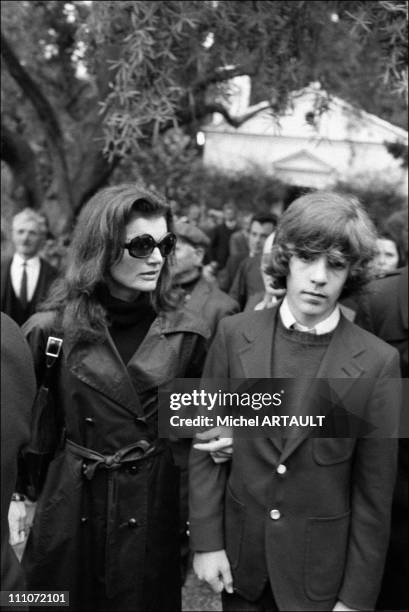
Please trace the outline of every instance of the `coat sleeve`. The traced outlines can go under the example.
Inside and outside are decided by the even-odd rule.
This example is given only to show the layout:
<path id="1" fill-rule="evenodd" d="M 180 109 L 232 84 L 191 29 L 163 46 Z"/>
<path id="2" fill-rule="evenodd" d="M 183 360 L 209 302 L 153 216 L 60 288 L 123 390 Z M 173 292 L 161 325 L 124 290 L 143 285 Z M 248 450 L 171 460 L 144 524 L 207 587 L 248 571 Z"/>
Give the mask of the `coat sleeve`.
<path id="1" fill-rule="evenodd" d="M 367 438 L 358 440 L 352 471 L 351 522 L 346 563 L 343 582 L 339 592 L 339 598 L 343 603 L 352 608 L 362 610 L 374 609 L 375 604 L 381 583 L 382 575 L 389 538 L 391 505 L 396 473 L 397 451 L 397 440 L 392 438 Z M 394 351 L 388 353 L 389 357 L 378 376 L 368 406 L 369 411 L 393 411 L 399 413 L 401 399 L 396 392 L 385 397 L 385 388 L 390 388 L 385 379 L 392 378 L 398 380 L 400 376 L 398 354 Z"/>
<path id="2" fill-rule="evenodd" d="M 238 303 L 241 311 L 244 309 L 247 299 L 247 292 L 245 284 L 245 273 L 244 262 L 241 262 L 234 277 L 229 293 L 230 297 Z"/>
<path id="3" fill-rule="evenodd" d="M 30 347 L 34 363 L 37 382 L 38 387 L 41 384 L 44 378 L 45 370 L 45 351 L 48 337 L 51 333 L 52 325 L 51 321 L 45 320 L 43 322 L 44 315 L 35 314 L 26 321 L 22 327 L 22 331 Z"/>
<path id="4" fill-rule="evenodd" d="M 192 446 L 189 462 L 189 472 L 190 538 L 191 548 L 197 552 L 207 552 L 224 549 L 224 497 L 229 463 L 215 464 L 209 453 L 195 450 Z M 227 378 L 229 374 L 227 349 L 225 340 L 224 321 L 221 321 L 217 333 L 208 353 L 203 373 L 203 378 Z"/>

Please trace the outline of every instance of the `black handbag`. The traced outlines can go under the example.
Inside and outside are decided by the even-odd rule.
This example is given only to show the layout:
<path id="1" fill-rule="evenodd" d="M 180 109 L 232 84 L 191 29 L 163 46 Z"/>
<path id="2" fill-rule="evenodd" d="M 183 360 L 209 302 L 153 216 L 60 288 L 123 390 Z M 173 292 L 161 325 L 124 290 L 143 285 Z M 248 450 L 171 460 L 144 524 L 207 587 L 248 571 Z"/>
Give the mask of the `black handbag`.
<path id="1" fill-rule="evenodd" d="M 31 432 L 30 442 L 20 457 L 19 468 L 18 490 L 23 492 L 33 501 L 39 497 L 45 481 L 49 465 L 61 441 L 62 425 L 50 389 L 55 368 L 54 367 L 60 355 L 63 341 L 60 337 L 49 335 L 45 351 L 46 359 L 46 367 L 43 381 L 37 392 L 32 411 Z"/>

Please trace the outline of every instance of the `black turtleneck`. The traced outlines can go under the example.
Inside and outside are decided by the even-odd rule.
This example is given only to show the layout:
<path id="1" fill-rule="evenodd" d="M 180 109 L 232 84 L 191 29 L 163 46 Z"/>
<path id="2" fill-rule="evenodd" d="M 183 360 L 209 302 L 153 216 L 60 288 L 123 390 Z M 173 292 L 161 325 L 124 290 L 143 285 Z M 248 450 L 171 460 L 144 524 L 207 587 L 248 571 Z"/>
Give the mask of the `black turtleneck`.
<path id="1" fill-rule="evenodd" d="M 108 317 L 109 331 L 119 353 L 125 364 L 127 364 L 144 339 L 151 325 L 156 318 L 156 314 L 151 303 L 150 293 L 141 292 L 133 302 L 127 302 L 114 297 L 106 290 L 99 292 L 99 297 L 107 312 Z"/>

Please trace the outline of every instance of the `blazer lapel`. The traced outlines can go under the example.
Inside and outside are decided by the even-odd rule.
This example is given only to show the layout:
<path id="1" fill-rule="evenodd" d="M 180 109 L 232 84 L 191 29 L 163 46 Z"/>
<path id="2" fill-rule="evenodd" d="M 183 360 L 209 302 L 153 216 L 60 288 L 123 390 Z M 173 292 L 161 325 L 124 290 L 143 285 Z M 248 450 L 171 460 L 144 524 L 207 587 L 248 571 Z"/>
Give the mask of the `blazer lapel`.
<path id="1" fill-rule="evenodd" d="M 242 330 L 242 346 L 238 351 L 238 355 L 243 371 L 243 378 L 271 378 L 272 368 L 272 362 L 271 364 L 273 340 L 275 334 L 276 322 L 277 308 L 273 308 L 257 312 L 257 316 L 251 317 Z"/>
<path id="2" fill-rule="evenodd" d="M 243 339 L 243 346 L 238 352 L 239 358 L 243 372 L 243 378 L 250 379 L 271 379 L 272 371 L 272 350 L 276 327 L 278 307 L 257 312 L 257 316 L 252 317 L 242 331 Z M 282 441 L 280 437 L 275 436 L 271 436 L 270 439 L 278 451 L 282 452 Z"/>
<path id="3" fill-rule="evenodd" d="M 360 342 L 354 332 L 354 327 L 342 315 L 340 322 L 335 331 L 316 376 L 309 386 L 307 395 L 313 403 L 314 395 L 322 390 L 330 399 L 331 395 L 339 401 L 346 396 L 357 379 L 364 375 L 365 370 L 361 362 L 361 358 L 366 349 Z M 279 462 L 284 462 L 311 433 L 312 427 L 305 427 L 301 431 L 299 436 L 287 439 Z M 309 401 L 304 401 L 299 404 L 297 414 L 315 414 L 309 408 Z M 329 398 L 328 406 L 324 406 L 324 412 L 329 410 L 332 405 Z M 325 379 L 330 379 L 329 384 L 325 383 Z M 323 379 L 321 388 L 320 381 L 315 379 Z"/>

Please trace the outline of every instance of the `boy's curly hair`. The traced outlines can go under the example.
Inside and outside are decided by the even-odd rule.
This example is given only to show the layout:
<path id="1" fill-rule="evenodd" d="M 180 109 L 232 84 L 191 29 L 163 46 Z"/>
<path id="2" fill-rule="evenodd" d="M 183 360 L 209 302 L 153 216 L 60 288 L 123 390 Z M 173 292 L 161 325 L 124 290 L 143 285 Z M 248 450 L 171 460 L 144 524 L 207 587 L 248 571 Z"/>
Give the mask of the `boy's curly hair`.
<path id="1" fill-rule="evenodd" d="M 376 247 L 376 230 L 368 216 L 356 198 L 332 192 L 318 191 L 301 197 L 292 202 L 279 221 L 275 236 L 270 262 L 265 271 L 274 278 L 276 287 L 285 288 L 289 269 L 290 256 L 296 255 L 309 260 L 325 253 L 335 265 L 345 263 L 349 265 L 349 273 L 340 297 L 344 297 L 357 292 L 371 279 L 370 263 L 374 256 Z"/>

